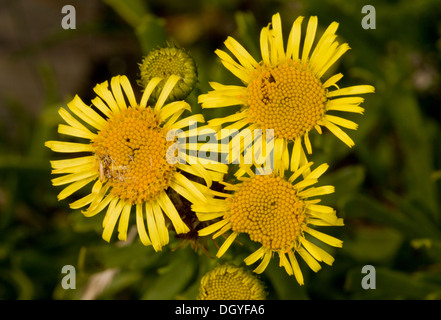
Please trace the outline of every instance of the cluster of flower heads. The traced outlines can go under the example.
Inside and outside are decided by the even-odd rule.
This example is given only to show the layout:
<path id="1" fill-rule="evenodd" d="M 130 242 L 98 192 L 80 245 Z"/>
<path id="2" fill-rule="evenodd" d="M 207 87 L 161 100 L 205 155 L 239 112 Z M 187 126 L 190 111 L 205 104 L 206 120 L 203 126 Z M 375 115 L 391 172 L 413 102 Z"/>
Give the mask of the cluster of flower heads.
<path id="1" fill-rule="evenodd" d="M 334 186 L 314 186 L 327 169 L 327 163 L 316 166 L 306 158 L 313 152 L 310 137 L 314 130 L 321 134 L 323 126 L 351 148 L 355 143 L 341 128 L 356 129 L 358 124 L 331 113 L 340 112 L 364 113 L 360 105 L 364 99 L 355 95 L 373 92 L 374 88 L 368 84 L 341 88 L 336 83 L 343 77 L 340 73 L 323 80 L 324 73 L 350 48 L 346 43 L 340 44 L 336 41 L 337 22 L 332 22 L 314 46 L 318 22 L 316 17 L 310 17 L 302 42 L 302 17 L 297 18 L 293 24 L 285 47 L 280 15 L 275 13 L 270 24 L 261 30 L 260 38 L 261 58 L 257 60 L 232 37 L 224 42 L 231 55 L 221 50 L 215 50 L 223 65 L 243 82 L 242 86 L 210 83 L 213 90 L 199 96 L 198 101 L 205 108 L 241 107 L 240 111 L 206 122 L 202 114 L 191 114 L 191 106 L 184 100 L 197 84 L 197 74 L 194 61 L 187 51 L 172 46 L 152 51 L 141 63 L 142 98 L 138 101 L 127 76 L 117 76 L 94 87 L 96 95 L 89 106 L 77 96 L 58 112 L 66 124 L 59 124 L 58 133 L 85 141 L 47 141 L 46 146 L 56 152 L 75 155 L 64 159 L 51 161 L 52 173 L 63 175 L 52 180 L 54 186 L 67 185 L 57 196 L 62 200 L 88 185 L 91 192 L 70 204 L 71 209 L 80 209 L 87 218 L 105 210 L 102 239 L 110 241 L 116 227 L 119 240 L 126 240 L 129 223 L 133 214 L 140 241 L 158 251 L 169 243 L 169 230 L 174 230 L 176 236 L 186 240 L 185 235 L 190 234 L 203 238 L 211 235 L 213 239 L 223 236 L 224 240 L 216 255 L 220 259 L 241 233 L 261 246 L 244 259 L 246 266 L 259 262 L 253 272 L 262 273 L 276 254 L 280 265 L 300 283 L 304 283 L 299 257 L 314 271 L 319 271 L 321 262 L 331 265 L 335 259 L 317 243 L 341 248 L 343 242 L 318 230 L 314 226 L 342 226 L 343 222 L 333 208 L 320 204 L 320 196 L 334 192 Z M 239 163 L 233 177 L 227 178 L 230 165 L 215 161 L 201 161 L 191 154 L 192 144 L 181 144 L 176 148 L 176 136 L 169 133 L 179 129 L 179 138 L 190 139 L 195 134 L 189 125 L 196 122 L 217 131 L 222 127 L 250 132 L 254 129 L 273 130 L 273 171 L 265 172 L 259 163 Z M 260 299 L 265 297 L 264 290 L 251 275 L 232 266 L 224 266 L 203 278 L 199 299 L 227 297 L 249 299 L 244 294 Z M 239 292 L 222 293 L 218 291 L 244 280 L 251 287 Z M 254 148 L 255 139 L 245 136 L 242 152 Z M 230 150 L 235 148 L 234 139 L 227 143 Z M 177 158 L 184 161 L 170 161 Z"/>

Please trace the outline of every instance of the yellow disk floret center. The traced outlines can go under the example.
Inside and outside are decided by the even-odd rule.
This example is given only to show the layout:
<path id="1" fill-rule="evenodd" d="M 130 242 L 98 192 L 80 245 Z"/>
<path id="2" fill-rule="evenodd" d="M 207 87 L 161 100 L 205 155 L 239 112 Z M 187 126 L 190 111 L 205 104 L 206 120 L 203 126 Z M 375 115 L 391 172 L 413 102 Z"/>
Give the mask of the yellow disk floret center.
<path id="1" fill-rule="evenodd" d="M 167 187 L 174 171 L 174 166 L 167 162 L 166 156 L 168 147 L 174 142 L 166 140 L 166 131 L 160 127 L 158 117 L 151 108 L 140 108 L 136 107 L 124 110 L 108 119 L 106 126 L 99 132 L 93 143 L 96 159 L 96 168 L 100 173 L 100 179 L 111 185 L 111 192 L 120 198 L 132 204 L 141 203 L 153 199 L 163 190 Z"/>
<path id="2" fill-rule="evenodd" d="M 308 65 L 300 61 L 287 60 L 287 61 L 277 66 L 269 66 L 263 65 L 258 67 L 255 78 L 248 84 L 249 97 L 248 101 L 250 117 L 250 121 L 258 124 L 264 129 L 274 129 L 275 136 L 293 140 L 297 137 L 312 129 L 322 117 L 325 111 L 325 102 L 326 100 L 325 91 L 320 81 L 311 71 Z"/>
<path id="3" fill-rule="evenodd" d="M 235 192 L 234 196 L 228 199 L 230 205 L 228 213 L 223 217 L 230 220 L 232 230 L 239 233 L 247 233 L 251 240 L 261 243 L 265 247 L 272 250 L 287 250 L 292 248 L 297 242 L 297 240 L 302 233 L 306 223 L 305 218 L 305 203 L 296 195 L 296 191 L 292 184 L 282 178 L 269 175 L 261 176 L 261 175 L 244 182 L 241 188 Z"/>

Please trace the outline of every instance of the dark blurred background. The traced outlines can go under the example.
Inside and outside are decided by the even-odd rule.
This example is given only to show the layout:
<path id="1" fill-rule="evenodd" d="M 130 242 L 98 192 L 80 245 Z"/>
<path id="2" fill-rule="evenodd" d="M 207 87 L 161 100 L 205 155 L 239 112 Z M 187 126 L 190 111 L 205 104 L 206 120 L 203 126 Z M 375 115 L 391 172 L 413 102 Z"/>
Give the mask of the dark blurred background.
<path id="1" fill-rule="evenodd" d="M 334 266 L 325 266 L 316 274 L 302 264 L 306 282 L 301 288 L 274 260 L 260 278 L 266 283 L 270 299 L 441 299 L 441 214 L 440 210 L 441 144 L 440 104 L 441 10 L 439 0 L 402 1 L 394 0 L 351 1 L 337 0 L 284 1 L 218 0 L 203 1 L 157 0 L 102 0 L 0 0 L 0 299 L 195 299 L 202 274 L 221 261 L 239 262 L 249 253 L 247 243 L 230 250 L 222 261 L 210 258 L 173 238 L 169 247 L 158 253 L 141 245 L 136 235 L 126 244 L 114 240 L 109 244 L 101 239 L 103 213 L 94 218 L 84 218 L 80 211 L 68 209 L 69 199 L 57 203 L 56 196 L 60 189 L 52 186 L 49 161 L 55 155 L 43 145 L 45 140 L 59 139 L 56 129 L 60 119 L 56 111 L 77 94 L 87 103 L 94 97 L 93 86 L 119 74 L 127 74 L 139 97 L 136 81 L 139 75 L 138 64 L 149 50 L 168 41 L 190 50 L 198 65 L 199 85 L 187 99 L 195 112 L 201 112 L 196 95 L 209 91 L 208 80 L 232 85 L 238 82 L 220 63 L 214 52 L 228 36 L 233 36 L 259 60 L 259 31 L 270 22 L 273 14 L 280 11 L 285 38 L 298 15 L 319 17 L 319 34 L 333 21 L 340 22 L 338 37 L 352 48 L 325 77 L 337 72 L 345 74 L 340 85 L 372 84 L 377 93 L 365 96 L 365 115 L 347 116 L 361 125 L 356 132 L 349 132 L 356 145 L 351 150 L 330 134 L 313 135 L 314 153 L 311 160 L 317 163 L 328 162 L 331 166 L 320 183 L 336 185 L 336 193 L 323 198 L 323 203 L 335 207 L 339 216 L 345 218 L 345 226 L 326 231 L 344 241 L 343 249 L 326 248 L 335 256 Z M 66 290 L 61 287 L 63 265 L 73 265 L 76 269 L 76 290 Z M 76 29 L 64 30 L 61 25 L 63 5 L 73 5 L 76 10 Z M 377 289 L 363 290 L 361 268 L 366 265 L 375 266 Z M 376 8 L 376 29 L 362 29 L 362 7 L 368 4 Z M 206 120 L 224 114 L 227 110 L 203 110 Z"/>

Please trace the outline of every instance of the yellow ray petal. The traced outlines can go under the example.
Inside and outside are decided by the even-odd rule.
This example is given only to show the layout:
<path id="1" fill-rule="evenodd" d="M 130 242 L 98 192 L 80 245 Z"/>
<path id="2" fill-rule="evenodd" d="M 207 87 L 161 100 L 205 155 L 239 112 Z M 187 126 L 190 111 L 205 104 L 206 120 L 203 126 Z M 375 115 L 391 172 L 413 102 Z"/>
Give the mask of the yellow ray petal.
<path id="1" fill-rule="evenodd" d="M 314 162 L 309 162 L 303 165 L 299 168 L 292 174 L 288 180 L 291 184 L 294 181 L 308 169 L 313 163 Z"/>
<path id="2" fill-rule="evenodd" d="M 262 273 L 266 268 L 268 265 L 270 261 L 272 256 L 272 252 L 269 250 L 266 252 L 265 253 L 261 262 L 253 271 L 258 274 Z"/>
<path id="3" fill-rule="evenodd" d="M 122 210 L 121 216 L 119 220 L 118 231 L 118 239 L 122 241 L 126 241 L 127 239 L 127 234 L 129 221 L 132 205 L 126 202 Z"/>
<path id="4" fill-rule="evenodd" d="M 89 163 L 82 164 L 77 166 L 64 168 L 56 169 L 52 170 L 51 173 L 52 174 L 72 173 L 76 173 L 84 171 L 96 171 L 95 169 L 95 165 L 93 162 L 89 162 Z"/>
<path id="5" fill-rule="evenodd" d="M 245 264 L 250 265 L 254 263 L 260 259 L 264 256 L 267 250 L 262 246 L 254 252 L 244 259 Z"/>
<path id="6" fill-rule="evenodd" d="M 87 205 L 93 201 L 97 195 L 92 193 L 89 194 L 79 199 L 74 202 L 70 203 L 69 206 L 72 209 L 78 209 L 83 207 Z"/>
<path id="7" fill-rule="evenodd" d="M 148 100 L 150 97 L 153 91 L 157 86 L 162 79 L 158 77 L 155 77 L 151 79 L 144 90 L 141 100 L 140 105 L 138 105 L 142 108 L 146 108 L 147 106 Z"/>
<path id="8" fill-rule="evenodd" d="M 304 189 L 305 188 L 310 186 L 318 182 L 318 180 L 314 179 L 305 179 L 293 185 L 293 188 L 299 191 Z"/>
<path id="9" fill-rule="evenodd" d="M 269 32 L 268 27 L 264 27 L 266 28 L 262 28 L 260 35 L 260 43 L 261 53 L 262 59 L 265 64 L 270 65 L 270 60 L 269 41 Z"/>
<path id="10" fill-rule="evenodd" d="M 316 74 L 320 79 L 326 71 L 347 51 L 350 49 L 349 44 L 345 43 L 335 48 L 336 42 L 330 47 L 329 52 L 327 58 L 323 60 L 323 62 L 327 61 L 324 65 L 319 67 Z"/>
<path id="11" fill-rule="evenodd" d="M 194 203 L 200 202 L 200 198 L 199 200 L 195 195 L 193 195 L 191 191 L 190 191 L 184 186 L 182 186 L 178 183 L 172 179 L 169 184 L 170 189 L 171 188 L 186 199 L 193 203 Z"/>
<path id="12" fill-rule="evenodd" d="M 143 208 L 143 204 L 137 204 L 136 207 L 136 223 L 139 236 L 141 241 L 143 245 L 148 246 L 152 244 L 146 230 L 144 219 Z"/>
<path id="13" fill-rule="evenodd" d="M 122 91 L 120 83 L 120 77 L 119 75 L 111 78 L 111 89 L 114 96 L 115 100 L 118 105 L 119 109 L 122 110 L 127 109 L 127 107 L 125 99 L 123 94 Z"/>
<path id="14" fill-rule="evenodd" d="M 247 84 L 251 81 L 252 78 L 248 70 L 244 68 L 237 63 L 235 62 L 233 63 L 225 60 L 221 60 L 221 62 L 224 66 L 227 69 L 231 72 L 244 83 Z"/>
<path id="15" fill-rule="evenodd" d="M 164 246 L 169 243 L 169 235 L 164 216 L 158 202 L 156 200 L 152 200 L 152 202 L 151 202 L 156 224 L 161 245 Z"/>
<path id="16" fill-rule="evenodd" d="M 338 86 L 336 84 L 343 76 L 343 74 L 341 73 L 339 73 L 332 76 L 323 84 L 323 88 L 327 88 L 333 86 L 333 85 L 337 87 L 338 90 Z"/>
<path id="17" fill-rule="evenodd" d="M 224 226 L 218 231 L 215 234 L 214 233 L 212 238 L 214 239 L 220 236 L 221 235 L 222 235 L 226 232 L 231 229 L 231 223 L 229 223 Z"/>
<path id="18" fill-rule="evenodd" d="M 95 98 L 91 100 L 92 104 L 100 110 L 105 116 L 110 117 L 112 113 L 111 109 L 104 103 L 100 97 L 95 97 Z"/>
<path id="19" fill-rule="evenodd" d="M 158 199 L 158 202 L 160 206 L 172 223 L 177 234 L 180 234 L 189 232 L 190 230 L 187 226 L 183 221 L 179 214 L 174 205 L 166 193 L 163 191 L 160 195 Z"/>
<path id="20" fill-rule="evenodd" d="M 223 219 L 204 228 L 198 231 L 199 236 L 206 236 L 211 234 L 215 232 L 223 227 L 229 223 L 229 221 L 225 219 Z"/>
<path id="21" fill-rule="evenodd" d="M 301 152 L 300 148 L 301 149 L 302 148 L 301 143 L 301 139 L 300 137 L 296 137 L 293 148 L 291 158 L 290 170 L 294 172 L 295 171 L 299 168 Z"/>
<path id="22" fill-rule="evenodd" d="M 179 129 L 190 126 L 190 122 L 205 122 L 205 120 L 202 114 L 194 114 L 176 122 L 168 127 L 172 128 L 170 129 Z"/>
<path id="23" fill-rule="evenodd" d="M 47 141 L 46 143 L 45 141 L 45 146 L 49 148 L 54 152 L 67 153 L 88 152 L 92 152 L 93 148 L 91 144 L 76 143 L 72 142 L 52 141 Z"/>
<path id="24" fill-rule="evenodd" d="M 163 122 L 167 119 L 174 114 L 179 112 L 182 111 L 187 110 L 191 111 L 191 107 L 190 106 L 187 102 L 183 101 L 175 101 L 164 106 L 161 110 L 159 116 L 159 117 L 162 123 Z"/>
<path id="25" fill-rule="evenodd" d="M 66 123 L 71 126 L 78 129 L 88 130 L 85 126 L 70 114 L 67 110 L 63 108 L 59 108 L 58 112 L 59 114 Z"/>
<path id="26" fill-rule="evenodd" d="M 125 204 L 124 201 L 120 200 L 116 198 L 117 199 L 114 199 L 109 207 L 104 220 L 104 228 L 103 232 L 102 237 L 105 241 L 109 242 L 111 238 L 113 231 L 122 211 Z"/>
<path id="27" fill-rule="evenodd" d="M 239 112 L 220 118 L 216 118 L 208 121 L 208 124 L 211 126 L 218 126 L 228 122 L 233 122 L 241 120 L 247 117 L 248 116 L 248 112 Z"/>
<path id="28" fill-rule="evenodd" d="M 75 182 L 71 184 L 62 190 L 57 196 L 58 200 L 61 200 L 66 198 L 72 194 L 88 184 L 95 179 L 97 178 L 95 177 L 91 177 L 89 178 L 83 179 Z"/>
<path id="29" fill-rule="evenodd" d="M 274 38 L 273 46 L 270 51 L 276 51 L 276 61 L 273 61 L 273 63 L 279 63 L 284 61 L 285 59 L 285 53 L 284 46 L 282 29 L 281 18 L 279 13 L 277 13 L 272 16 L 272 38 Z"/>
<path id="30" fill-rule="evenodd" d="M 195 211 L 199 221 L 207 221 L 216 219 L 223 216 L 225 213 L 225 211 L 215 211 L 217 212 L 211 211 L 206 212 L 198 211 L 197 209 L 192 206 L 192 211 Z M 214 210 L 216 210 L 215 208 Z"/>
<path id="31" fill-rule="evenodd" d="M 329 165 L 325 163 L 323 164 L 322 164 L 311 172 L 307 177 L 307 179 L 317 179 L 326 172 L 329 167 Z"/>
<path id="32" fill-rule="evenodd" d="M 177 82 L 182 79 L 178 76 L 176 75 L 171 75 L 167 80 L 159 96 L 154 108 L 156 112 L 159 112 L 166 100 L 177 83 Z"/>
<path id="33" fill-rule="evenodd" d="M 312 147 L 309 137 L 309 132 L 306 132 L 304 135 L 304 143 L 307 150 L 308 154 L 311 154 L 312 152 Z"/>
<path id="34" fill-rule="evenodd" d="M 97 129 L 100 130 L 107 124 L 106 120 L 104 119 L 89 106 L 84 103 L 78 95 L 75 95 L 74 99 L 71 102 L 67 103 L 67 105 L 71 111 L 85 122 Z"/>
<path id="35" fill-rule="evenodd" d="M 150 237 L 152 244 L 153 247 L 156 252 L 161 251 L 163 246 L 159 232 L 158 227 L 156 223 L 151 202 L 147 202 L 146 204 L 145 202 L 146 220 L 147 226 Z"/>
<path id="36" fill-rule="evenodd" d="M 290 262 L 291 263 L 294 275 L 297 281 L 300 285 L 304 285 L 304 280 L 302 272 L 298 263 L 295 257 L 293 252 L 289 252 L 288 255 Z"/>
<path id="37" fill-rule="evenodd" d="M 343 88 L 336 90 L 327 92 L 326 96 L 329 98 L 330 97 L 342 96 L 349 95 L 353 95 L 371 93 L 375 92 L 375 88 L 373 86 L 367 85 L 356 85 L 358 86 L 354 86 Z"/>
<path id="38" fill-rule="evenodd" d="M 91 140 L 94 139 L 97 135 L 93 133 L 89 130 L 87 129 L 81 129 L 62 124 L 58 124 L 58 133 L 63 134 L 75 137 L 83 138 Z"/>
<path id="39" fill-rule="evenodd" d="M 314 229 L 307 227 L 305 231 L 314 237 L 331 246 L 338 247 L 342 247 L 343 242 L 340 240 L 336 238 L 329 235 L 323 233 Z"/>
<path id="40" fill-rule="evenodd" d="M 224 43 L 225 45 L 233 54 L 239 61 L 244 68 L 253 70 L 254 69 L 258 66 L 258 63 L 241 44 L 233 38 L 232 37 L 228 37 L 226 41 Z"/>
<path id="41" fill-rule="evenodd" d="M 304 238 L 300 238 L 300 240 L 303 246 L 316 260 L 325 262 L 326 264 L 331 265 L 332 265 L 335 259 L 328 253 L 321 248 Z"/>
<path id="42" fill-rule="evenodd" d="M 358 128 L 358 124 L 350 120 L 349 120 L 339 117 L 327 114 L 324 115 L 325 119 L 337 125 L 348 129 L 355 130 Z"/>
<path id="43" fill-rule="evenodd" d="M 114 98 L 111 92 L 109 91 L 108 86 L 108 81 L 96 85 L 93 90 L 94 90 L 97 95 L 102 98 L 109 108 L 111 109 L 112 113 L 119 113 L 119 107 Z"/>
<path id="44" fill-rule="evenodd" d="M 313 270 L 315 272 L 319 271 L 321 268 L 320 264 L 304 249 L 301 247 L 299 247 L 296 251 L 308 265 L 312 271 Z"/>
<path id="45" fill-rule="evenodd" d="M 107 207 L 112 200 L 117 199 L 117 197 L 113 195 L 110 194 L 105 197 L 102 195 L 98 195 L 92 202 L 88 209 L 84 210 L 82 210 L 82 214 L 86 217 L 91 217 L 99 213 L 105 208 Z"/>
<path id="46" fill-rule="evenodd" d="M 290 58 L 295 61 L 299 59 L 299 52 L 301 37 L 301 25 L 304 18 L 303 16 L 299 16 L 295 21 L 292 26 L 292 28 L 289 35 L 287 45 L 286 58 L 288 59 Z"/>
<path id="47" fill-rule="evenodd" d="M 238 234 L 239 233 L 233 232 L 225 241 L 219 249 L 216 255 L 216 257 L 220 258 L 228 249 L 234 241 Z"/>
<path id="48" fill-rule="evenodd" d="M 55 178 L 51 180 L 53 185 L 56 186 L 62 185 L 78 181 L 87 178 L 91 177 L 96 178 L 98 177 L 99 173 L 94 171 L 88 170 L 84 170 L 86 171 L 82 171 L 69 174 L 59 177 Z"/>
<path id="49" fill-rule="evenodd" d="M 307 198 L 322 195 L 333 193 L 335 191 L 335 187 L 333 186 L 327 185 L 325 186 L 315 187 L 302 191 L 298 193 L 298 196 L 302 198 Z"/>
<path id="50" fill-rule="evenodd" d="M 62 169 L 80 166 L 93 163 L 95 156 L 86 156 L 84 157 L 79 157 L 71 159 L 55 160 L 50 161 L 51 165 L 53 169 Z"/>
<path id="51" fill-rule="evenodd" d="M 335 104 L 331 105 L 327 104 L 327 110 L 332 111 L 337 111 L 350 112 L 355 113 L 364 114 L 365 109 L 362 107 L 355 105 L 349 104 L 345 105 L 341 105 Z"/>
<path id="52" fill-rule="evenodd" d="M 326 54 L 330 49 L 336 37 L 335 33 L 338 28 L 338 23 L 334 22 L 330 24 L 321 37 L 311 56 L 310 61 L 312 68 L 317 72 L 317 61 L 323 60 L 326 56 Z M 320 64 L 324 64 L 326 62 Z"/>
<path id="53" fill-rule="evenodd" d="M 316 16 L 311 16 L 308 22 L 306 34 L 302 53 L 302 61 L 306 61 L 308 60 L 310 51 L 314 42 L 316 32 L 318 23 L 318 20 Z"/>
<path id="54" fill-rule="evenodd" d="M 323 121 L 324 125 L 338 138 L 348 146 L 351 148 L 355 145 L 354 141 L 340 128 L 331 122 L 325 119 L 324 117 Z"/>
<path id="55" fill-rule="evenodd" d="M 124 91 L 130 104 L 132 107 L 136 107 L 138 105 L 131 85 L 127 77 L 125 76 L 120 76 L 120 84 Z"/>
<path id="56" fill-rule="evenodd" d="M 285 269 L 288 275 L 293 275 L 293 270 L 291 265 L 286 257 L 285 253 L 283 252 L 279 252 L 279 256 L 280 260 L 279 266 L 283 266 Z"/>

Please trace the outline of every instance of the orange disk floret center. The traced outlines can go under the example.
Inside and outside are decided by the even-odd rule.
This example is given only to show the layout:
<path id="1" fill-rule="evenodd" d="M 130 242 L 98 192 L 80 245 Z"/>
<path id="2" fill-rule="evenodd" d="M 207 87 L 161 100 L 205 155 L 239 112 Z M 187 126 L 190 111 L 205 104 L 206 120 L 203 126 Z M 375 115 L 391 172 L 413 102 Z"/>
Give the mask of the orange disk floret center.
<path id="1" fill-rule="evenodd" d="M 100 179 L 111 185 L 111 192 L 120 198 L 132 204 L 141 203 L 153 199 L 163 190 L 167 188 L 174 171 L 174 166 L 168 163 L 166 158 L 167 150 L 173 141 L 166 141 L 166 131 L 160 125 L 156 113 L 150 108 L 140 108 L 136 107 L 124 110 L 108 119 L 108 123 L 93 141 L 96 159 L 96 168 L 100 173 Z"/>
<path id="2" fill-rule="evenodd" d="M 283 178 L 270 175 L 258 175 L 248 181 L 245 181 L 240 189 L 235 192 L 234 196 L 228 199 L 230 205 L 229 210 L 224 218 L 229 219 L 233 231 L 240 233 L 247 233 L 251 240 L 261 243 L 265 247 L 274 250 L 287 250 L 293 247 L 297 242 L 298 237 L 301 235 L 305 226 L 305 204 L 297 195 L 293 185 Z"/>
<path id="3" fill-rule="evenodd" d="M 274 67 L 263 65 L 258 68 L 256 76 L 252 82 L 248 85 L 249 97 L 248 101 L 250 117 L 250 121 L 258 124 L 264 129 L 274 129 L 275 136 L 293 140 L 297 137 L 301 136 L 312 129 L 322 117 L 325 111 L 325 104 L 326 100 L 325 91 L 320 81 L 311 71 L 307 64 L 300 61 L 287 60 L 286 62 Z"/>

